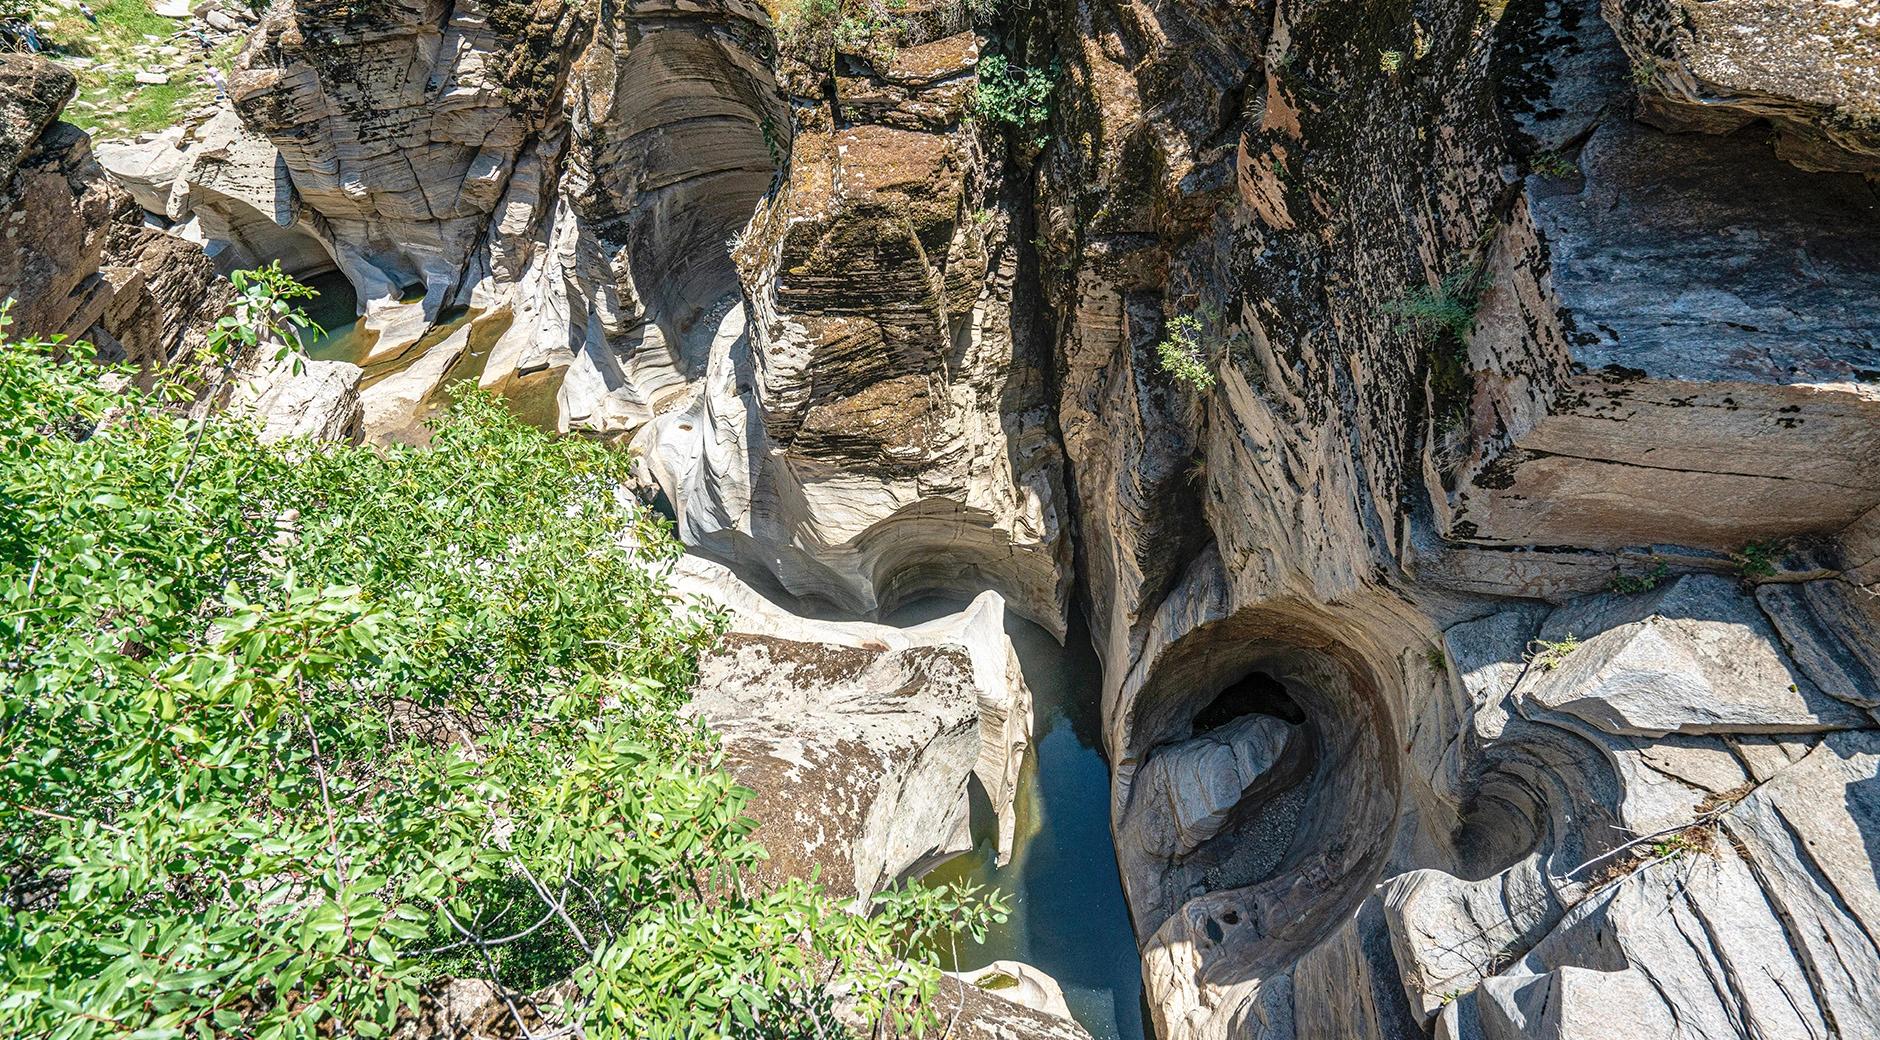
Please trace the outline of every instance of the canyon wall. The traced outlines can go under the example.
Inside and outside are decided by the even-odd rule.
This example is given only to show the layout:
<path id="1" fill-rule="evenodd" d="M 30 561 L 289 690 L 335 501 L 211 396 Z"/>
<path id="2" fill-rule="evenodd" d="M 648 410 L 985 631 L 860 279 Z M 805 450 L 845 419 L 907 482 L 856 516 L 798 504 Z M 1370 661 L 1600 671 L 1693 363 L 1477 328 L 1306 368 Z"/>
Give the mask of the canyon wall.
<path id="1" fill-rule="evenodd" d="M 511 393 L 552 391 L 561 428 L 631 440 L 686 542 L 794 595 L 867 617 L 921 595 L 999 591 L 1011 608 L 1062 634 L 1068 609 L 1084 609 L 1101 659 L 1114 831 L 1159 1037 L 1853 1037 L 1880 1031 L 1880 795 L 1880 610 L 1880 165 L 1880 70 L 1870 10 L 1674 0 L 1344 1 L 1056 0 L 977 19 L 953 4 L 774 12 L 734 0 L 347 6 L 276 4 L 243 55 L 233 91 L 248 132 L 274 145 L 274 223 L 310 234 L 359 288 L 376 359 L 397 359 L 457 305 L 493 343 L 480 381 Z M 1014 68 L 1042 77 L 1048 117 L 1010 111 Z M 1205 377 L 1180 379 L 1159 359 L 1169 344 L 1193 351 Z"/>

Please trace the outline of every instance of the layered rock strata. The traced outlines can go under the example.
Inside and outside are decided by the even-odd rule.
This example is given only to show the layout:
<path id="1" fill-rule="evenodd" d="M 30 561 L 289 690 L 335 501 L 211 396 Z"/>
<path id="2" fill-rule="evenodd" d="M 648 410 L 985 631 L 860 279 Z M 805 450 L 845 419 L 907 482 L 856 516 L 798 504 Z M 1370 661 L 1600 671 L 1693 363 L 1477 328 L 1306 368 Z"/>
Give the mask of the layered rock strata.
<path id="1" fill-rule="evenodd" d="M 741 0 L 688 4 L 643 0 L 591 10 L 556 3 L 487 5 L 470 0 L 375 10 L 293 3 L 269 14 L 241 59 L 233 90 L 245 123 L 278 147 L 282 216 L 319 240 L 359 291 L 371 363 L 399 357 L 455 304 L 507 323 L 479 377 L 483 386 L 518 394 L 554 393 L 559 428 L 635 436 L 690 545 L 768 572 L 789 590 L 866 616 L 927 593 L 999 589 L 1018 611 L 1061 633 L 1071 581 L 1057 450 L 1026 308 L 1013 309 L 1015 202 L 964 121 L 979 43 L 952 7 L 908 6 L 897 45 L 844 43 L 813 55 L 779 55 L 768 13 Z"/>
<path id="2" fill-rule="evenodd" d="M 89 136 L 58 117 L 77 87 L 71 74 L 52 62 L 32 55 L 0 54 L 0 263 L 0 297 L 12 299 L 13 333 L 46 338 L 61 336 L 94 342 L 104 359 L 126 361 L 143 368 L 174 362 L 192 352 L 200 342 L 196 329 L 201 313 L 219 308 L 226 292 L 200 249 L 145 227 L 133 199 L 108 179 L 93 156 Z"/>
<path id="3" fill-rule="evenodd" d="M 728 632 L 700 663 L 701 674 L 688 711 L 711 726 L 724 741 L 729 771 L 757 794 L 750 811 L 772 858 L 761 869 L 770 880 L 817 875 L 834 890 L 861 900 L 901 878 L 972 847 L 980 834 L 994 838 L 1001 859 L 1010 855 L 1019 769 L 1029 746 L 1032 702 L 1004 627 L 1004 605 L 996 593 L 986 592 L 962 612 L 907 630 L 861 622 L 816 621 L 796 615 L 757 592 L 721 565 L 688 555 L 668 577 L 674 590 L 698 609 L 725 612 Z"/>
<path id="4" fill-rule="evenodd" d="M 1017 611 L 1061 630 L 1074 555 L 1098 653 L 1118 855 L 1159 1037 L 1596 1037 L 1624 1028 L 1673 1038 L 1858 1036 L 1880 1031 L 1873 790 L 1880 645 L 1880 317 L 1868 11 L 1650 0 L 1216 5 L 1062 0 L 1017 12 L 981 38 L 951 8 L 908 6 L 899 26 L 778 40 L 766 13 L 738 2 L 340 8 L 302 1 L 271 12 L 236 84 L 244 116 L 280 149 L 287 183 L 363 296 L 384 357 L 409 346 L 454 303 L 502 324 L 482 382 L 512 392 L 554 386 L 562 428 L 632 436 L 687 541 L 807 598 L 866 615 L 925 592 L 999 590 Z M 860 894 L 964 840 L 972 781 L 994 802 L 1012 742 L 974 728 L 999 712 L 967 701 L 977 659 L 904 636 L 819 637 L 828 690 L 764 687 L 807 666 L 776 619 L 731 637 L 700 702 L 772 799 L 822 783 L 843 830 L 794 843 Z M 1043 130 L 963 118 L 982 85 L 1009 91 L 1014 66 L 1055 78 Z M 427 355 L 379 397 L 394 412 L 453 364 Z M 938 698 L 917 713 L 848 718 L 888 686 Z M 1193 350 L 1208 378 L 1177 380 L 1159 360 L 1166 344 Z M 921 798 L 910 833 L 876 807 Z M 987 84 L 981 56 L 995 49 L 1008 64 Z"/>

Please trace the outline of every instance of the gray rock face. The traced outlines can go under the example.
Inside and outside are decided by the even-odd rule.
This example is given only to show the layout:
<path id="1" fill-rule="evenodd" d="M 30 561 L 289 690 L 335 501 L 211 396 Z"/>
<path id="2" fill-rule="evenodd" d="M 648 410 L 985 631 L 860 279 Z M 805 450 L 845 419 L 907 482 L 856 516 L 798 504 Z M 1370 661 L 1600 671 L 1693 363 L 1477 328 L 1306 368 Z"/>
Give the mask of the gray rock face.
<path id="1" fill-rule="evenodd" d="M 1600 597 L 1564 608 L 1548 619 L 1539 636 L 1545 642 L 1516 693 L 1524 701 L 1548 710 L 1566 712 L 1610 734 L 1655 737 L 1676 733 L 1806 733 L 1873 725 L 1872 716 L 1822 690 L 1783 650 L 1773 627 L 1754 601 L 1743 596 L 1724 578 L 1689 576 L 1646 595 Z M 1575 632 L 1596 633 L 1579 643 Z M 1569 639 L 1577 642 L 1570 652 L 1561 652 Z"/>
<path id="2" fill-rule="evenodd" d="M 201 243 L 222 272 L 279 262 L 286 273 L 300 277 L 332 269 L 335 261 L 319 220 L 301 204 L 273 143 L 244 127 L 234 111 L 220 108 L 208 120 L 176 126 L 148 138 L 131 141 L 102 141 L 97 148 L 99 161 L 112 180 L 129 191 L 143 209 L 167 222 L 178 235 Z"/>
<path id="3" fill-rule="evenodd" d="M 671 576 L 674 590 L 707 608 L 728 610 L 730 633 L 701 663 L 701 675 L 689 709 L 723 737 L 729 771 L 758 794 L 750 809 L 772 858 L 762 869 L 772 880 L 820 873 L 825 883 L 865 904 L 869 895 L 920 867 L 931 865 L 973 846 L 972 792 L 977 791 L 993 809 L 992 829 L 1002 857 L 1010 854 L 1018 773 L 1030 741 L 1031 701 L 1003 626 L 1003 603 L 991 592 L 958 614 L 907 630 L 857 622 L 821 622 L 798 617 L 765 599 L 718 565 L 687 556 Z"/>
<path id="4" fill-rule="evenodd" d="M 336 361 L 302 360 L 297 366 L 292 358 L 263 357 L 239 371 L 226 403 L 228 412 L 249 417 L 260 423 L 263 443 L 298 438 L 356 443 L 363 436 L 363 411 L 359 389 L 363 372 L 357 365 Z"/>
<path id="5" fill-rule="evenodd" d="M 1870 10 L 1674 0 L 1216 5 L 1053 0 L 1000 30 L 1009 57 L 1059 69 L 1044 146 L 964 122 L 985 42 L 925 4 L 893 54 L 847 41 L 815 69 L 775 52 L 767 14 L 739 0 L 641 0 L 599 9 L 437 2 L 359 11 L 301 0 L 271 11 L 236 80 L 243 116 L 278 149 L 306 222 L 358 286 L 382 344 L 416 343 L 447 303 L 471 303 L 496 334 L 484 384 L 556 397 L 562 428 L 631 437 L 689 541 L 804 596 L 864 616 L 926 591 L 997 589 L 1015 609 L 1061 629 L 1075 561 L 1100 659 L 1113 826 L 1158 1038 L 1770 1038 L 1880 1035 L 1874 779 L 1880 774 L 1880 378 Z M 1006 821 L 1024 732 L 1018 687 L 982 616 L 951 633 L 807 625 L 735 583 L 703 578 L 745 618 L 707 669 L 695 709 L 720 728 L 791 871 L 817 866 L 860 896 L 966 841 L 975 784 Z M 422 401 L 448 350 L 367 392 L 375 426 Z M 1187 328 L 1215 384 L 1190 387 L 1160 368 L 1158 343 Z M 1003 1006 L 978 1035 L 1068 1029 Z"/>

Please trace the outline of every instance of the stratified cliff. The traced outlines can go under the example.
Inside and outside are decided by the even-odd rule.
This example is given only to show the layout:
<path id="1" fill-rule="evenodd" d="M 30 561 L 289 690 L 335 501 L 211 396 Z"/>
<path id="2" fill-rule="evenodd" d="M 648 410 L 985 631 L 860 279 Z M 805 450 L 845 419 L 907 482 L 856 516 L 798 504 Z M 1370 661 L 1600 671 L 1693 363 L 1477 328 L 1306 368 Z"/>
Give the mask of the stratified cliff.
<path id="1" fill-rule="evenodd" d="M 1880 69 L 1870 8 L 1668 0 L 1132 2 L 1055 0 L 972 19 L 966 7 L 807 5 L 777 14 L 736 0 L 340 6 L 302 1 L 275 5 L 244 55 L 234 92 L 248 126 L 278 148 L 277 221 L 309 229 L 359 289 L 379 358 L 398 357 L 458 303 L 493 344 L 481 381 L 506 390 L 555 389 L 561 427 L 632 438 L 687 543 L 804 597 L 868 616 L 920 595 L 999 590 L 1016 610 L 1062 632 L 1068 608 L 1086 610 L 1101 659 L 1114 831 L 1161 1037 L 1852 1037 L 1879 1033 L 1880 681 Z M 995 110 L 1016 68 L 1050 85 L 1046 119 Z M 1179 338 L 1207 378 L 1176 378 L 1157 348 Z"/>

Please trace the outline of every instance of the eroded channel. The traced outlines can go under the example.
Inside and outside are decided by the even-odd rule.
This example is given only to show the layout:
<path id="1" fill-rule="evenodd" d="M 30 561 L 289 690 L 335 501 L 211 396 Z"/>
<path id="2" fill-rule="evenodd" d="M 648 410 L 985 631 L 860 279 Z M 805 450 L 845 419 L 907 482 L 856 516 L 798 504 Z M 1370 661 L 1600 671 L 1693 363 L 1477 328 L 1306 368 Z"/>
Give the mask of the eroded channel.
<path id="1" fill-rule="evenodd" d="M 1110 772 L 1100 749 L 1100 669 L 1082 618 L 1076 617 L 1062 647 L 1041 627 L 1008 613 L 1006 624 L 1034 699 L 1033 746 L 1024 766 L 1017 801 L 1018 816 L 1013 856 L 999 868 L 990 837 L 970 852 L 944 863 L 925 877 L 932 884 L 971 880 L 1003 891 L 1012 910 L 1007 923 L 994 927 L 985 943 L 960 947 L 956 968 L 969 971 L 997 960 L 1021 960 L 1050 974 L 1062 987 L 1072 1016 L 1098 1040 L 1140 1040 L 1144 1035 L 1140 960 L 1119 878 L 1110 825 Z M 962 604 L 932 599 L 900 608 L 886 620 L 897 625 L 917 624 L 957 610 Z"/>

